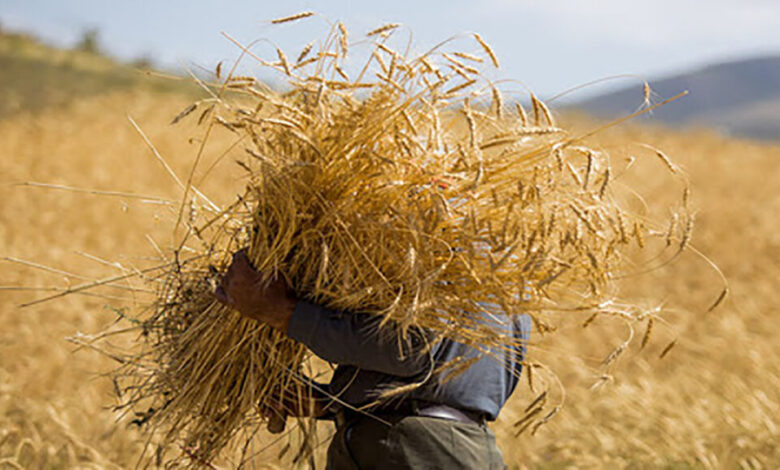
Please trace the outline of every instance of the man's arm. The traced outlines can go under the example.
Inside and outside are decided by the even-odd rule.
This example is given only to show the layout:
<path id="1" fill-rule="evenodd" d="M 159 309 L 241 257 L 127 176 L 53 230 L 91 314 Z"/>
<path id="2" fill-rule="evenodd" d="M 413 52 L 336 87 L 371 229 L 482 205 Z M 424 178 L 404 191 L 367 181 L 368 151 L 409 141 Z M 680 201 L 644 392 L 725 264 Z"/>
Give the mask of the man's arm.
<path id="1" fill-rule="evenodd" d="M 322 359 L 341 365 L 348 365 L 402 377 L 414 376 L 426 371 L 431 366 L 430 353 L 424 352 L 427 345 L 425 336 L 418 330 L 409 330 L 406 340 L 398 337 L 397 326 L 392 322 L 387 322 L 380 331 L 380 318 L 368 314 L 346 313 L 334 311 L 305 301 L 298 301 L 291 315 L 287 334 L 292 338 L 304 344 Z"/>
<path id="2" fill-rule="evenodd" d="M 235 254 L 233 261 L 215 294 L 220 301 L 234 308 L 247 317 L 263 322 L 303 343 L 322 359 L 341 365 L 348 365 L 402 377 L 414 376 L 425 371 L 431 366 L 430 353 L 422 352 L 426 346 L 425 337 L 420 330 L 410 330 L 406 339 L 399 339 L 396 325 L 389 321 L 380 331 L 379 326 L 380 319 L 372 315 L 336 312 L 314 304 L 296 299 L 281 279 L 264 285 L 264 277 L 253 268 L 244 251 L 240 251 Z"/>

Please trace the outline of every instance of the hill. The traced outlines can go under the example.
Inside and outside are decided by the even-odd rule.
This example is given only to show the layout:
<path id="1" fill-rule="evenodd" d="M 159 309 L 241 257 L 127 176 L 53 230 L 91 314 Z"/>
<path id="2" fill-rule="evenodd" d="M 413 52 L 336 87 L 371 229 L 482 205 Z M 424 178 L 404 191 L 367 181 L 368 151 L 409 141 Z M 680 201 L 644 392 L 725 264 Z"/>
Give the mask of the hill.
<path id="1" fill-rule="evenodd" d="M 652 119 L 668 125 L 690 125 L 711 127 L 734 136 L 762 139 L 780 139 L 780 56 L 766 56 L 716 64 L 681 74 L 649 81 L 657 97 L 670 97 L 684 90 L 690 90 L 690 95 L 653 112 Z M 620 89 L 576 103 L 573 106 L 598 117 L 611 118 L 624 115 L 636 109 L 642 100 L 642 88 L 634 86 Z"/>
<path id="2" fill-rule="evenodd" d="M 196 88 L 189 80 L 171 79 L 150 75 L 148 70 L 117 62 L 99 53 L 76 50 L 57 49 L 46 45 L 29 35 L 0 32 L 0 119 L 21 111 L 38 112 L 49 107 L 66 105 L 83 98 L 115 91 L 144 88 L 157 92 L 192 94 Z"/>

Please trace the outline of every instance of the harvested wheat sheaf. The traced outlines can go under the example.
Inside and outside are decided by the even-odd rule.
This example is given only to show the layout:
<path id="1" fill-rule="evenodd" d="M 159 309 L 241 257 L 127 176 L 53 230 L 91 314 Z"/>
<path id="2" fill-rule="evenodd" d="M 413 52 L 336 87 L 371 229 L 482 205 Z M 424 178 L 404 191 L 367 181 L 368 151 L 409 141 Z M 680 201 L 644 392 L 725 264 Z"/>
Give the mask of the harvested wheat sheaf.
<path id="1" fill-rule="evenodd" d="M 340 311 L 371 313 L 398 326 L 399 342 L 412 327 L 485 349 L 517 347 L 516 340 L 497 333 L 482 321 L 490 313 L 531 314 L 538 334 L 554 331 L 555 319 L 560 315 L 612 316 L 632 325 L 645 321 L 648 339 L 654 313 L 620 302 L 614 284 L 614 275 L 628 271 L 626 252 L 649 247 L 643 241 L 655 235 L 672 254 L 684 248 L 693 219 L 683 204 L 669 209 L 676 222 L 650 220 L 629 210 L 628 198 L 616 184 L 623 168 L 615 169 L 607 154 L 587 147 L 584 140 L 556 126 L 548 106 L 531 94 L 529 115 L 517 99 L 507 97 L 480 69 L 499 65 L 495 53 L 478 34 L 468 38 L 467 50 L 451 49 L 449 41 L 419 56 L 392 49 L 393 37 L 403 30 L 393 23 L 368 32 L 364 67 L 347 66 L 348 35 L 343 23 L 336 24 L 325 39 L 289 56 L 275 48 L 271 61 L 240 45 L 245 55 L 286 78 L 286 91 L 274 91 L 255 79 L 230 75 L 208 86 L 214 95 L 187 108 L 174 121 L 198 114 L 207 136 L 220 127 L 241 137 L 245 152 L 237 160 L 246 171 L 246 186 L 232 205 L 217 208 L 188 184 L 177 224 L 181 240 L 166 266 L 151 279 L 158 300 L 138 318 L 141 348 L 124 361 L 116 376 L 123 404 L 159 435 L 160 445 L 184 449 L 181 455 L 200 463 L 212 461 L 226 446 L 251 440 L 265 420 L 260 411 L 273 401 L 304 400 L 311 392 L 304 377 L 310 355 L 306 348 L 269 328 L 246 319 L 213 300 L 213 286 L 235 250 L 247 247 L 253 264 L 270 279 L 283 277 L 300 297 Z M 541 413 L 547 394 L 520 424 L 535 429 L 556 412 Z M 608 366 L 626 347 L 622 342 L 604 362 Z M 309 12 L 275 21 L 285 23 L 311 17 Z M 300 421 L 306 442 L 314 422 Z"/>

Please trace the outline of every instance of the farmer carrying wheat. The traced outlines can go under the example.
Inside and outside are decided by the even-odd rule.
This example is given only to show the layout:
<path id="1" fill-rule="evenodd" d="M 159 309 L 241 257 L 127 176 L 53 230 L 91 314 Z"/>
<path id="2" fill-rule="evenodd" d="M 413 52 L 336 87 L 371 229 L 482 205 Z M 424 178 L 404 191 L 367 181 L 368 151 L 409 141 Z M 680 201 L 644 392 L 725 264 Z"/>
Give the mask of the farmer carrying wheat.
<path id="1" fill-rule="evenodd" d="M 636 269 L 633 252 L 657 246 L 645 240 L 663 235 L 663 250 L 682 251 L 690 239 L 691 222 L 686 191 L 667 222 L 657 223 L 630 208 L 637 193 L 619 181 L 625 170 L 604 151 L 584 147 L 591 132 L 579 136 L 557 126 L 547 106 L 530 94 L 531 115 L 518 100 L 508 108 L 496 83 L 479 72 L 480 63 L 498 65 L 495 55 L 478 34 L 471 36 L 485 58 L 450 48 L 449 40 L 422 54 L 392 50 L 389 40 L 398 25 L 390 24 L 368 33 L 372 46 L 363 73 L 350 78 L 344 68 L 348 43 L 346 29 L 335 24 L 318 53 L 307 46 L 293 65 L 281 49 L 275 51 L 279 62 L 260 62 L 288 78 L 289 91 L 277 92 L 250 77 L 230 76 L 223 81 L 224 97 L 189 105 L 175 121 L 201 107 L 201 121 L 238 135 L 246 153 L 237 161 L 246 172 L 246 187 L 229 207 L 199 203 L 201 195 L 181 207 L 176 227 L 188 228 L 183 241 L 153 285 L 157 296 L 141 326 L 146 347 L 116 373 L 128 392 L 126 401 L 160 437 L 159 455 L 174 446 L 185 450 L 176 459 L 208 464 L 242 443 L 241 466 L 255 457 L 248 450 L 261 423 L 274 423 L 274 413 L 300 416 L 302 445 L 293 462 L 312 455 L 314 418 L 333 419 L 339 429 L 329 451 L 330 468 L 502 467 L 501 456 L 485 423 L 494 420 L 515 387 L 528 346 L 529 317 L 537 332 L 553 331 L 559 319 L 608 317 L 627 324 L 631 334 L 605 361 L 607 365 L 626 349 L 640 321 L 652 326 L 653 314 L 620 299 L 618 280 Z M 338 366 L 328 386 L 313 384 L 299 372 L 310 365 L 310 352 Z M 515 426 L 537 429 L 560 408 L 536 419 L 544 404 L 536 403 Z M 239 246 L 227 275 L 219 275 Z"/>
<path id="2" fill-rule="evenodd" d="M 338 430 L 328 450 L 327 469 L 382 468 L 503 468 L 504 464 L 494 436 L 486 423 L 494 420 L 517 384 L 524 348 L 512 348 L 502 351 L 493 351 L 490 357 L 466 345 L 445 339 L 426 349 L 426 334 L 418 330 L 405 341 L 398 341 L 391 323 L 380 327 L 377 316 L 338 312 L 295 298 L 281 279 L 262 289 L 264 276 L 253 268 L 245 253 L 241 250 L 235 256 L 216 294 L 219 299 L 248 317 L 267 324 L 304 344 L 321 358 L 338 365 L 326 393 L 339 398 L 345 404 L 325 407 L 317 399 L 306 409 L 297 409 L 299 414 L 334 420 Z M 508 317 L 498 314 L 485 321 L 498 322 L 494 326 L 522 343 L 528 340 L 530 322 L 527 316 Z M 364 410 L 383 390 L 421 381 L 426 382 L 391 402 L 380 402 Z M 447 381 L 446 374 L 430 374 L 435 367 L 457 358 L 474 362 L 463 372 Z"/>

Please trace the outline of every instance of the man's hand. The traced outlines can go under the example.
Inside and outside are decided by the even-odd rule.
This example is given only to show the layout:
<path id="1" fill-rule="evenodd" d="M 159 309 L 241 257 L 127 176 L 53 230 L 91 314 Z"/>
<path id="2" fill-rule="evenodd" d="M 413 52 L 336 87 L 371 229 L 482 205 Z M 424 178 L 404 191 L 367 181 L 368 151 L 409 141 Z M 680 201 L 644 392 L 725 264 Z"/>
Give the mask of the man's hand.
<path id="1" fill-rule="evenodd" d="M 290 390 L 279 397 L 273 398 L 266 404 L 260 408 L 260 413 L 268 420 L 267 429 L 273 434 L 278 434 L 284 431 L 286 424 L 287 416 L 300 417 L 307 417 L 320 418 L 328 411 L 327 406 L 333 404 L 332 400 L 326 397 L 321 392 L 313 391 L 314 396 L 308 396 L 303 392 L 303 388 L 294 384 Z M 303 393 L 300 397 L 295 393 Z"/>
<path id="2" fill-rule="evenodd" d="M 232 262 L 215 293 L 216 298 L 221 302 L 237 310 L 246 317 L 265 323 L 274 328 L 285 333 L 288 331 L 290 318 L 297 300 L 291 292 L 283 279 L 277 279 L 267 283 L 265 276 L 253 268 L 244 250 L 240 250 L 234 254 Z"/>
<path id="3" fill-rule="evenodd" d="M 285 395 L 283 400 L 273 399 L 261 409 L 261 414 L 267 418 L 277 415 L 281 416 L 306 417 L 311 417 L 318 418 L 324 415 L 327 411 L 327 405 L 332 404 L 332 400 L 316 392 L 317 397 L 312 397 L 304 396 L 300 397 Z"/>

